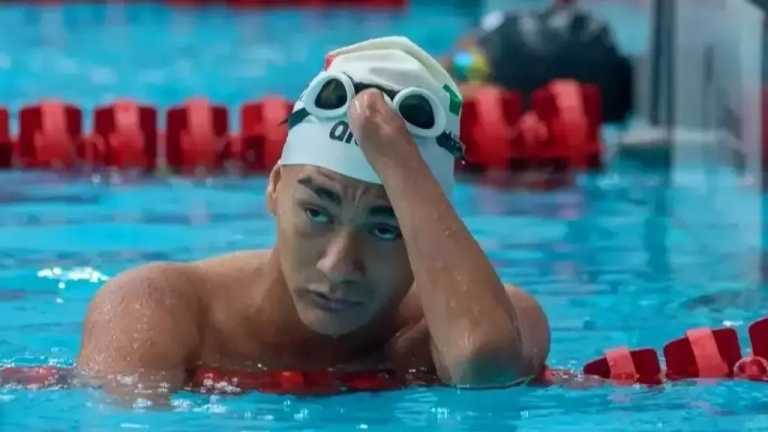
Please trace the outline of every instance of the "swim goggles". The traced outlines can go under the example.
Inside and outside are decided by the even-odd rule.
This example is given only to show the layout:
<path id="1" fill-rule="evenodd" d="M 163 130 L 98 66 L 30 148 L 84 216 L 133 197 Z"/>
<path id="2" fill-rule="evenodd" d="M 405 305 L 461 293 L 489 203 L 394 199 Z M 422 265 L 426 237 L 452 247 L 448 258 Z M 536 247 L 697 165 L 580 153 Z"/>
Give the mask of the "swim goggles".
<path id="1" fill-rule="evenodd" d="M 436 98 L 426 90 L 414 87 L 406 88 L 396 92 L 376 85 L 358 83 L 346 74 L 334 72 L 323 72 L 312 81 L 305 92 L 303 100 L 305 107 L 309 114 L 319 118 L 334 118 L 344 116 L 352 99 L 359 93 L 368 88 L 376 88 L 382 92 L 387 103 L 403 118 L 410 133 L 417 136 L 428 137 L 437 137 L 444 132 L 447 120 L 445 111 Z"/>
<path id="2" fill-rule="evenodd" d="M 446 130 L 447 114 L 434 95 L 423 89 L 411 87 L 396 91 L 373 84 L 358 83 L 346 74 L 334 72 L 321 72 L 310 84 L 301 97 L 304 107 L 293 112 L 285 121 L 290 129 L 299 124 L 311 115 L 321 119 L 339 118 L 345 116 L 349 105 L 355 95 L 369 88 L 375 88 L 383 92 L 385 102 L 402 117 L 409 132 L 413 135 L 428 138 L 435 138 L 438 145 L 456 158 L 463 159 L 465 152 L 465 147 L 458 137 Z"/>

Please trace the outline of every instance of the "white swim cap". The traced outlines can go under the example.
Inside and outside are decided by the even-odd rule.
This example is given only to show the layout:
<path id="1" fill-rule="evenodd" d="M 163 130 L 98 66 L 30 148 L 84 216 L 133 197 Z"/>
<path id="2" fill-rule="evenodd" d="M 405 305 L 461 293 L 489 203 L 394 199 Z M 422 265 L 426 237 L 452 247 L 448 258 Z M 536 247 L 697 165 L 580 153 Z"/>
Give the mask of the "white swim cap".
<path id="1" fill-rule="evenodd" d="M 383 90 L 403 118 L 424 160 L 446 194 L 450 193 L 454 182 L 454 159 L 463 153 L 463 147 L 459 141 L 460 114 L 462 101 L 456 84 L 440 64 L 422 49 L 405 37 L 387 37 L 367 41 L 333 51 L 326 57 L 326 69 L 316 76 L 298 100 L 289 120 L 289 132 L 279 164 L 284 165 L 306 164 L 322 167 L 359 180 L 382 184 L 380 179 L 358 146 L 349 126 L 347 118 L 347 106 L 356 92 L 366 87 L 375 87 Z"/>

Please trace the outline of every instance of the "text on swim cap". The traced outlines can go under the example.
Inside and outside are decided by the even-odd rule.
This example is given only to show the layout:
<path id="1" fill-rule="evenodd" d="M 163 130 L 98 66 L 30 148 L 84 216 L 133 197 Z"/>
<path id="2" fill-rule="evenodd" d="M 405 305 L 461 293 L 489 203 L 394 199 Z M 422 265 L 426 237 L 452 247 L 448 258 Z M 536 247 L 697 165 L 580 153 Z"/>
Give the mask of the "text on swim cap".
<path id="1" fill-rule="evenodd" d="M 333 125 L 330 130 L 329 134 L 329 138 L 335 141 L 343 142 L 349 144 L 353 142 L 355 146 L 359 146 L 353 134 L 347 121 L 344 120 L 340 120 Z"/>

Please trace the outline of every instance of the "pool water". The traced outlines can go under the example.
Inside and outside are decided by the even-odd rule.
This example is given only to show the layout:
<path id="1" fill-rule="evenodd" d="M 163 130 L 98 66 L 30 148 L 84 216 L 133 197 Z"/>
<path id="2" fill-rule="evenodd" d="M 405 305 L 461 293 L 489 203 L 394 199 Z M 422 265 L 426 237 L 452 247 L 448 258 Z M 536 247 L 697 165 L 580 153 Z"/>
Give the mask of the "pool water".
<path id="1" fill-rule="evenodd" d="M 739 173 L 682 166 L 673 173 L 659 165 L 639 165 L 627 160 L 613 160 L 603 173 L 579 176 L 568 186 L 551 192 L 499 188 L 472 179 L 459 182 L 452 201 L 506 282 L 516 283 L 540 300 L 553 325 L 550 366 L 577 369 L 609 347 L 621 345 L 660 347 L 693 326 L 728 326 L 738 329 L 747 352 L 746 326 L 768 311 L 761 218 L 766 199 Z M 326 49 L 371 35 L 404 32 L 437 53 L 449 48 L 453 38 L 472 25 L 475 12 L 471 2 L 428 3 L 418 2 L 405 12 L 308 11 L 233 12 L 225 8 L 171 9 L 156 5 L 43 7 L 0 6 L 0 23 L 18 38 L 0 37 L 0 103 L 14 108 L 43 96 L 57 95 L 86 107 L 126 94 L 167 107 L 196 92 L 231 106 L 272 91 L 294 96 L 315 72 Z M 191 260 L 240 249 L 271 247 L 275 228 L 264 206 L 264 177 L 234 178 L 141 177 L 111 173 L 67 174 L 10 171 L 0 173 L 0 365 L 72 365 L 79 349 L 81 325 L 87 304 L 102 283 L 127 268 L 154 260 Z M 501 430 L 554 431 L 650 430 L 749 431 L 768 430 L 768 386 L 746 382 L 690 382 L 654 388 L 609 386 L 588 390 L 560 388 L 463 391 L 447 388 L 423 388 L 383 393 L 304 398 L 251 393 L 240 396 L 216 396 L 182 392 L 174 396 L 172 409 L 159 410 L 139 404 L 128 408 L 111 402 L 100 391 L 87 389 L 0 389 L 0 430 L 303 430 L 310 431 Z"/>
<path id="2" fill-rule="evenodd" d="M 696 189 L 670 186 L 665 174 L 616 163 L 606 174 L 580 177 L 574 185 L 555 192 L 507 191 L 472 182 L 459 183 L 454 198 L 460 214 L 491 258 L 505 281 L 516 283 L 537 297 L 552 320 L 551 366 L 577 368 L 609 346 L 623 345 L 660 347 L 690 327 L 732 325 L 744 335 L 748 322 L 766 311 L 768 302 L 751 247 L 742 243 L 710 248 L 702 234 L 734 242 L 733 225 L 715 212 L 707 213 L 706 198 Z M 101 283 L 126 268 L 152 260 L 189 260 L 245 248 L 268 248 L 274 241 L 273 223 L 264 208 L 265 178 L 186 179 L 182 178 L 127 179 L 105 175 L 66 177 L 57 174 L 11 172 L 0 174 L 0 360 L 4 364 L 72 364 L 79 347 L 81 322 L 88 302 Z M 583 390 L 557 388 L 472 391 L 434 388 L 322 398 L 296 398 L 253 393 L 243 396 L 217 396 L 177 393 L 172 412 L 115 406 L 96 390 L 0 390 L 0 423 L 10 430 L 102 430 L 167 427 L 185 430 L 215 426 L 227 430 L 348 430 L 352 429 L 391 430 L 431 428 L 486 430 L 521 427 L 527 430 L 609 430 L 623 424 L 622 430 L 768 430 L 766 385 L 742 382 L 700 383 L 688 382 L 656 388 L 607 388 Z M 678 202 L 702 210 L 697 219 L 678 220 Z"/>
<path id="3" fill-rule="evenodd" d="M 45 97 L 55 97 L 74 102 L 87 109 L 120 97 L 129 97 L 164 108 L 194 96 L 204 96 L 235 109 L 239 104 L 270 94 L 296 98 L 307 83 L 322 67 L 325 54 L 330 50 L 368 38 L 403 33 L 433 53 L 447 53 L 457 37 L 477 22 L 479 11 L 472 1 L 450 0 L 438 2 L 415 2 L 413 7 L 403 10 L 333 9 L 292 9 L 240 10 L 222 6 L 169 8 L 160 2 L 101 5 L 75 3 L 67 6 L 46 6 L 0 5 L 0 23 L 15 36 L 0 38 L 0 103 L 17 111 L 21 106 Z"/>

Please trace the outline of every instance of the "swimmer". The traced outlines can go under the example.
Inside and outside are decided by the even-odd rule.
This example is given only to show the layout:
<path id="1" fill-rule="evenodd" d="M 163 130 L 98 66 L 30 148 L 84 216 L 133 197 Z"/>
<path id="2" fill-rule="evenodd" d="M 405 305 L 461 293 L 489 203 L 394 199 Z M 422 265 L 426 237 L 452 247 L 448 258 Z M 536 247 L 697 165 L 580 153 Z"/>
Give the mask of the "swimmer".
<path id="1" fill-rule="evenodd" d="M 270 250 L 244 251 L 191 263 L 152 263 L 120 274 L 100 289 L 88 308 L 77 371 L 115 394 L 168 394 L 189 384 L 198 370 L 258 371 L 263 370 L 332 370 L 357 371 L 388 369 L 404 374 L 418 369 L 449 385 L 475 388 L 508 386 L 525 382 L 543 370 L 550 346 L 548 322 L 539 304 L 523 290 L 502 283 L 488 258 L 459 218 L 448 199 L 454 182 L 453 166 L 464 148 L 458 140 L 461 100 L 455 83 L 437 61 L 404 37 L 390 37 L 363 42 L 329 53 L 324 70 L 306 87 L 288 120 L 289 132 L 279 164 L 270 172 L 265 203 L 277 222 L 276 245 Z"/>

